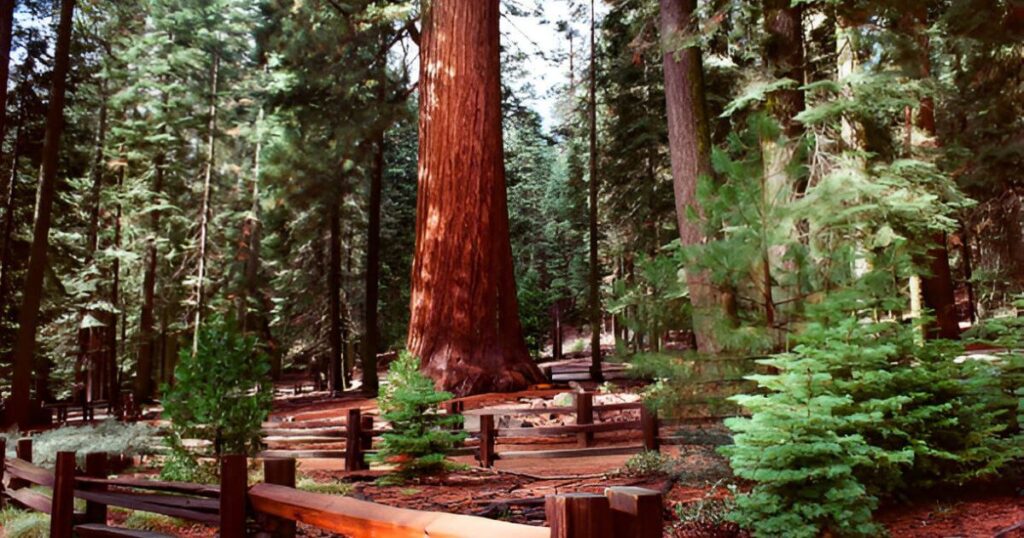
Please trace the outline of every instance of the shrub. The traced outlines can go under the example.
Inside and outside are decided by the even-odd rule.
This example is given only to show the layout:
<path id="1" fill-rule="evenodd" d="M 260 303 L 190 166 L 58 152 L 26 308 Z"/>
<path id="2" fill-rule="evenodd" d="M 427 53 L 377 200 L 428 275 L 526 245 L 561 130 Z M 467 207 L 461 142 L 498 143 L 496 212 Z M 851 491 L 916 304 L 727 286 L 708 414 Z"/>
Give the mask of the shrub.
<path id="1" fill-rule="evenodd" d="M 0 529 L 4 538 L 49 538 L 50 516 L 41 513 L 24 511 L 8 508 L 0 511 Z"/>
<path id="2" fill-rule="evenodd" d="M 179 459 L 177 463 L 186 464 L 189 457 L 185 454 L 181 439 L 199 439 L 209 441 L 212 455 L 218 457 L 223 454 L 252 454 L 259 450 L 261 425 L 269 413 L 272 401 L 272 386 L 269 378 L 270 362 L 266 355 L 257 351 L 255 338 L 240 335 L 230 320 L 214 317 L 207 321 L 200 330 L 197 352 L 193 355 L 189 350 L 182 350 L 172 386 L 163 385 L 165 416 L 173 424 L 168 443 Z"/>
<path id="3" fill-rule="evenodd" d="M 959 344 L 941 341 L 918 342 L 917 329 L 893 322 L 871 323 L 850 315 L 844 319 L 834 316 L 809 325 L 793 352 L 762 360 L 776 373 L 751 376 L 763 393 L 739 396 L 734 399 L 753 414 L 750 418 L 726 421 L 735 434 L 735 446 L 723 448 L 737 476 L 755 482 L 751 492 L 738 498 L 734 519 L 761 536 L 818 536 L 823 532 L 836 536 L 872 536 L 882 530 L 872 522 L 872 513 L 880 496 L 900 495 L 916 487 L 955 484 L 996 474 L 1021 453 L 1019 440 L 1008 432 L 1010 410 L 1001 387 L 1003 370 L 999 365 L 970 360 L 955 360 L 963 350 Z"/>
<path id="4" fill-rule="evenodd" d="M 420 360 L 407 352 L 403 352 L 390 368 L 378 402 L 384 419 L 391 423 L 392 431 L 383 435 L 382 447 L 377 457 L 378 461 L 395 464 L 398 470 L 396 479 L 442 471 L 447 468 L 446 453 L 465 439 L 465 432 L 453 432 L 451 428 L 462 423 L 464 417 L 457 415 L 439 414 L 440 404 L 452 398 L 450 393 L 437 391 L 432 380 L 420 373 Z"/>
<path id="5" fill-rule="evenodd" d="M 624 465 L 623 472 L 628 475 L 635 476 L 645 476 L 661 474 L 667 474 L 673 471 L 674 467 L 672 459 L 668 456 L 663 454 L 658 451 L 643 451 L 629 458 Z"/>
<path id="6" fill-rule="evenodd" d="M 33 461 L 38 465 L 51 469 L 55 464 L 56 453 L 60 451 L 72 451 L 77 453 L 80 464 L 84 464 L 85 455 L 90 452 L 103 452 L 131 456 L 152 454 L 158 433 L 158 429 L 145 423 L 125 423 L 114 420 L 109 420 L 93 426 L 66 426 L 39 434 L 33 437 Z M 7 438 L 8 451 L 13 451 L 19 433 L 0 434 Z"/>
<path id="7" fill-rule="evenodd" d="M 188 527 L 190 524 L 183 520 L 163 515 L 137 511 L 133 511 L 128 514 L 122 526 L 125 528 L 141 531 L 158 532 L 166 532 L 178 530 Z"/>

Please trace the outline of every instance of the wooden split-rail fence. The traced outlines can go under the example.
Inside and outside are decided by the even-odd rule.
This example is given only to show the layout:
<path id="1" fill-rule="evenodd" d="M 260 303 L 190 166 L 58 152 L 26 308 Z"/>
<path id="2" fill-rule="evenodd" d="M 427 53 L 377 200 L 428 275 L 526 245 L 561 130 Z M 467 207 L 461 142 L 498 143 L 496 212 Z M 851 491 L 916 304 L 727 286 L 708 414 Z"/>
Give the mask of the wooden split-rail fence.
<path id="1" fill-rule="evenodd" d="M 350 498 L 305 492 L 296 489 L 296 461 L 292 459 L 263 459 L 264 482 L 249 486 L 246 456 L 222 456 L 219 486 L 110 477 L 106 469 L 107 454 L 91 453 L 86 456 L 84 470 L 77 469 L 75 452 L 58 452 L 55 472 L 33 465 L 31 439 L 17 442 L 16 459 L 0 458 L 0 508 L 6 501 L 50 515 L 50 538 L 167 538 L 164 534 L 109 526 L 108 507 L 165 515 L 218 528 L 221 538 L 256 536 L 272 538 L 295 538 L 297 522 L 352 538 L 520 538 L 661 538 L 663 508 L 661 494 L 647 489 L 610 487 L 603 494 L 563 494 L 545 498 L 548 527 L 529 526 L 472 516 L 396 508 Z M 86 501 L 84 512 L 75 512 L 75 499 Z M 0 438 L 0 455 L 6 455 L 5 442 Z M 40 492 L 38 488 L 49 489 L 50 495 Z"/>
<path id="2" fill-rule="evenodd" d="M 504 408 L 465 410 L 458 399 L 445 404 L 446 413 L 458 413 L 479 418 L 479 431 L 470 432 L 466 444 L 449 452 L 448 456 L 475 456 L 482 467 L 492 467 L 497 460 L 540 458 L 575 458 L 634 454 L 646 451 L 659 451 L 662 445 L 690 444 L 693 440 L 675 435 L 666 435 L 666 430 L 686 422 L 682 420 L 659 419 L 656 413 L 641 402 L 594 405 L 594 393 L 577 393 L 573 406 L 538 408 Z M 367 457 L 376 453 L 373 442 L 389 430 L 372 416 L 363 414 L 360 409 L 349 409 L 344 423 L 322 421 L 265 423 L 263 433 L 264 443 L 278 445 L 344 445 L 344 449 L 272 449 L 264 451 L 261 456 L 305 459 L 322 458 L 344 458 L 346 471 L 367 470 Z M 530 415 L 575 415 L 575 424 L 538 427 L 497 427 L 499 416 Z M 526 437 L 560 438 L 564 441 L 575 442 L 576 447 L 551 450 L 497 450 L 500 440 Z M 595 433 L 624 432 L 636 434 L 630 439 L 635 443 L 626 445 L 602 443 Z M 614 411 L 640 411 L 638 420 L 596 422 L 595 417 Z"/>

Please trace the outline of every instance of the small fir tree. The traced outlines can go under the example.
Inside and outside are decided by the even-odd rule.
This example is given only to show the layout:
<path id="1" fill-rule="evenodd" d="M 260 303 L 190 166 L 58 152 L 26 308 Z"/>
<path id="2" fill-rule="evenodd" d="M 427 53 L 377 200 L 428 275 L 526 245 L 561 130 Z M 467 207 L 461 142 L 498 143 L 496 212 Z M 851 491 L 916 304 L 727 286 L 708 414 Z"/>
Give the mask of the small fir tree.
<path id="1" fill-rule="evenodd" d="M 203 439 L 211 442 L 212 455 L 218 457 L 223 454 L 254 454 L 261 446 L 260 434 L 262 425 L 269 413 L 272 401 L 272 386 L 269 378 L 270 368 L 269 358 L 257 350 L 255 338 L 241 335 L 232 320 L 212 317 L 200 330 L 197 351 L 193 356 L 190 350 L 182 350 L 175 372 L 175 384 L 163 385 L 165 416 L 172 424 L 171 446 L 180 448 L 180 439 Z"/>
<path id="2" fill-rule="evenodd" d="M 452 398 L 452 394 L 436 390 L 433 381 L 420 372 L 420 360 L 408 352 L 403 352 L 390 367 L 384 387 L 379 398 L 379 405 L 385 420 L 391 423 L 392 431 L 383 435 L 383 444 L 377 456 L 378 461 L 397 465 L 396 478 L 400 481 L 410 477 L 443 471 L 447 468 L 446 453 L 464 440 L 466 436 L 464 432 L 456 432 L 451 429 L 464 421 L 461 415 L 440 414 L 440 404 Z"/>

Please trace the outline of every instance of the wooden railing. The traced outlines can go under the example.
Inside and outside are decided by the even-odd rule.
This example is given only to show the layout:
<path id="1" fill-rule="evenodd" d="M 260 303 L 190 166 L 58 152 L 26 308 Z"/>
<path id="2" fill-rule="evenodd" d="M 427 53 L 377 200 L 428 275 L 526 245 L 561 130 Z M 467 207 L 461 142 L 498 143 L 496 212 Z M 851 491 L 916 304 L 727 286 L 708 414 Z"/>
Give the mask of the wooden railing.
<path id="1" fill-rule="evenodd" d="M 247 485 L 247 459 L 243 456 L 224 456 L 221 460 L 221 486 L 109 478 L 105 469 L 106 453 L 88 453 L 84 472 L 77 472 L 75 452 L 58 452 L 54 473 L 31 464 L 31 440 L 19 440 L 16 459 L 0 458 L 0 507 L 7 500 L 26 508 L 50 514 L 51 538 L 106 538 L 111 537 L 156 538 L 164 535 L 107 526 L 109 506 L 166 515 L 217 527 L 222 538 L 240 538 L 254 534 L 279 538 L 294 538 L 298 522 L 354 538 L 562 538 L 659 538 L 662 534 L 662 498 L 659 492 L 634 488 L 608 488 L 604 494 L 565 494 L 546 497 L 545 506 L 549 528 L 502 522 L 474 516 L 410 510 L 342 497 L 305 492 L 295 489 L 297 462 L 293 459 L 264 459 L 264 482 L 251 487 Z M 85 512 L 74 513 L 74 499 L 86 500 Z M 50 497 L 32 489 L 29 484 L 52 489 Z M 0 438 L 0 454 L 6 454 L 4 441 Z"/>
<path id="2" fill-rule="evenodd" d="M 534 458 L 569 458 L 634 454 L 646 451 L 658 451 L 662 445 L 689 444 L 689 439 L 664 434 L 667 427 L 682 425 L 686 421 L 659 419 L 656 413 L 641 402 L 593 405 L 594 393 L 577 393 L 574 405 L 543 408 L 496 408 L 465 411 L 457 400 L 446 404 L 446 412 L 479 417 L 480 427 L 478 431 L 470 432 L 466 444 L 449 452 L 449 456 L 474 455 L 482 467 L 492 467 L 495 461 Z M 378 427 L 373 416 L 365 415 L 358 409 L 350 409 L 343 425 L 336 422 L 274 423 L 264 424 L 263 437 L 265 443 L 320 444 L 344 444 L 344 449 L 265 450 L 262 457 L 305 458 L 345 458 L 347 472 L 367 469 L 366 457 L 375 453 L 373 441 L 390 430 Z M 497 450 L 500 439 L 538 437 L 575 439 L 576 447 L 551 450 Z M 558 426 L 497 428 L 498 416 L 531 415 L 575 415 L 575 424 Z M 599 446 L 595 433 L 633 432 L 638 443 L 630 445 Z M 595 422 L 595 415 L 614 411 L 639 411 L 639 419 L 622 422 Z"/>

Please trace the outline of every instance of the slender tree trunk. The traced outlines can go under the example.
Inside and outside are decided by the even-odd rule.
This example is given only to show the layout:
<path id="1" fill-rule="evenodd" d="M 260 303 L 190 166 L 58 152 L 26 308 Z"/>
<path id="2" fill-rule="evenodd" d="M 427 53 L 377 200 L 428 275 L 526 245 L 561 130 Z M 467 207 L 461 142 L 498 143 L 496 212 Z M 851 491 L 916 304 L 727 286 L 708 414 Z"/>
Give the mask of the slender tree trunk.
<path id="1" fill-rule="evenodd" d="M 971 244 L 972 240 L 972 234 L 969 227 L 969 223 L 961 219 L 960 224 L 961 256 L 963 265 L 963 273 L 968 299 L 968 305 L 969 319 L 972 324 L 978 321 L 977 301 L 973 281 L 973 257 Z"/>
<path id="2" fill-rule="evenodd" d="M 776 79 L 791 79 L 796 87 L 773 91 L 768 98 L 768 110 L 783 128 L 784 139 L 762 141 L 762 148 L 764 176 L 763 198 L 765 220 L 763 227 L 791 230 L 795 241 L 798 228 L 797 224 L 775 209 L 788 203 L 800 188 L 790 173 L 790 164 L 798 148 L 797 140 L 803 135 L 803 126 L 793 118 L 804 109 L 804 92 L 798 87 L 804 83 L 804 68 L 802 6 L 792 6 L 790 0 L 764 0 L 764 25 L 768 38 L 764 53 L 765 63 Z M 766 245 L 763 270 L 764 276 L 763 289 L 767 326 L 774 329 L 776 324 L 776 300 L 773 289 L 775 282 L 773 272 L 795 269 L 784 267 L 784 261 L 787 251 L 786 245 Z M 799 294 L 799 290 L 783 290 L 779 300 L 786 300 Z"/>
<path id="3" fill-rule="evenodd" d="M 107 350 L 104 376 L 108 375 L 108 397 L 112 403 L 119 395 L 119 386 L 116 377 L 118 358 L 118 313 L 123 311 L 120 304 L 121 266 L 119 257 L 114 257 L 112 269 L 112 283 L 110 293 L 110 301 L 115 310 L 109 317 L 110 324 L 107 328 Z M 114 241 L 113 245 L 115 249 L 120 249 L 122 244 L 122 217 L 123 209 L 121 203 L 118 203 L 115 210 L 114 223 Z M 127 156 L 122 166 L 117 183 L 118 191 L 123 185 L 127 170 Z M 122 322 L 122 334 L 124 325 Z"/>
<path id="4" fill-rule="evenodd" d="M 591 333 L 591 351 L 592 361 L 590 369 L 591 379 L 597 382 L 603 381 L 601 349 L 602 313 L 600 294 L 600 282 L 601 278 L 598 253 L 598 174 L 596 76 L 596 18 L 594 0 L 591 0 L 591 23 L 590 46 L 591 50 L 589 82 L 589 180 L 588 184 L 589 206 L 589 263 L 590 267 L 589 284 L 589 302 Z"/>
<path id="5" fill-rule="evenodd" d="M 340 209 L 341 200 L 334 194 L 334 199 L 330 202 L 329 213 L 329 257 L 328 280 L 329 323 L 330 331 L 329 337 L 330 355 L 328 363 L 329 379 L 329 390 L 336 395 L 340 395 L 344 389 L 342 336 L 341 317 L 341 259 L 340 244 L 341 240 Z"/>
<path id="6" fill-rule="evenodd" d="M 206 257 L 207 239 L 210 211 L 210 199 L 212 176 L 215 163 L 215 151 L 218 105 L 218 81 L 220 57 L 218 52 L 214 52 L 211 70 L 211 90 L 209 110 L 208 141 L 208 149 L 205 168 L 201 208 L 199 236 L 198 242 L 199 254 L 198 270 L 196 288 L 196 308 L 194 320 L 194 331 L 192 351 L 194 355 L 198 350 L 199 337 L 205 300 Z"/>
<path id="7" fill-rule="evenodd" d="M 922 294 L 925 306 L 934 312 L 935 322 L 926 328 L 926 337 L 933 338 L 960 339 L 959 323 L 955 305 L 955 290 L 950 264 L 946 233 L 937 232 L 925 239 L 929 246 L 926 256 L 928 273 L 922 277 Z M 908 13 L 909 24 L 907 29 L 918 44 L 918 62 L 921 78 L 931 78 L 930 46 L 928 34 L 921 29 L 926 23 L 926 13 L 911 9 Z M 934 99 L 929 96 L 922 98 L 918 113 L 917 126 L 932 139 L 931 143 L 938 145 L 935 117 Z"/>
<path id="8" fill-rule="evenodd" d="M 377 395 L 378 389 L 377 360 L 379 331 L 378 320 L 380 266 L 380 239 L 382 188 L 385 165 L 385 133 L 382 128 L 377 134 L 373 171 L 370 178 L 370 186 L 366 274 L 365 321 L 364 353 L 362 359 L 362 390 L 368 395 Z M 379 101 L 383 102 L 384 93 L 383 84 Z"/>
<path id="9" fill-rule="evenodd" d="M 15 0 L 5 0 L 0 8 L 0 153 L 2 153 L 2 143 L 5 138 L 7 126 L 6 115 L 10 58 L 10 53 L 12 45 L 12 36 Z"/>
<path id="10" fill-rule="evenodd" d="M 669 131 L 669 141 L 676 209 L 681 243 L 687 247 L 701 244 L 705 239 L 703 211 L 696 195 L 698 183 L 702 177 L 710 177 L 712 173 L 710 157 L 711 146 L 709 122 L 705 99 L 701 51 L 693 46 L 674 51 L 672 44 L 678 36 L 692 33 L 693 16 L 696 8 L 696 0 L 660 0 L 660 29 L 665 50 L 664 59 L 665 85 Z M 714 288 L 708 271 L 687 270 L 687 280 L 694 319 L 694 331 L 699 352 L 714 353 L 723 350 L 715 331 L 718 324 L 726 320 L 725 297 Z M 688 218 L 691 211 L 700 217 L 695 221 Z"/>
<path id="11" fill-rule="evenodd" d="M 52 220 L 52 207 L 55 196 L 61 137 L 64 127 L 64 111 L 66 80 L 69 67 L 69 56 L 71 44 L 74 0 L 62 0 L 55 51 L 49 107 L 47 116 L 32 244 L 30 252 L 28 271 L 24 287 L 23 300 L 19 315 L 19 327 L 15 349 L 11 404 L 8 408 L 14 421 L 23 429 L 30 426 L 32 414 L 30 391 L 38 321 L 43 292 L 44 275 L 47 264 L 48 238 Z"/>
<path id="12" fill-rule="evenodd" d="M 4 217 L 0 239 L 0 316 L 9 316 L 14 312 L 13 305 L 13 298 L 9 296 L 10 290 L 11 273 L 13 269 L 13 250 L 11 246 L 15 224 L 15 198 L 17 190 L 18 166 L 22 129 L 20 124 L 16 130 L 9 180 L 4 191 Z M 10 319 L 13 325 L 14 319 Z"/>
<path id="13" fill-rule="evenodd" d="M 147 248 L 143 286 L 143 303 L 140 317 L 139 338 L 139 350 L 134 387 L 134 397 L 141 403 L 152 396 L 152 371 L 156 346 L 156 336 L 154 332 L 155 319 L 156 287 L 158 252 L 157 240 L 160 234 L 160 211 L 152 211 L 150 215 L 150 236 L 147 240 Z M 162 194 L 165 170 L 163 154 L 159 154 L 154 160 L 153 194 L 158 197 Z"/>
<path id="14" fill-rule="evenodd" d="M 109 312 L 93 311 L 82 311 L 81 318 L 91 314 L 106 325 L 102 331 L 99 327 L 81 328 L 79 337 L 80 347 L 79 355 L 89 367 L 86 372 L 86 401 L 101 398 L 108 386 L 102 381 L 107 372 L 106 366 L 112 353 L 105 349 L 105 331 L 113 331 L 112 319 L 116 325 L 116 316 Z M 108 106 L 107 102 L 106 83 L 102 82 L 100 87 L 101 101 L 98 122 L 98 129 L 91 173 L 92 177 L 90 219 L 86 244 L 86 264 L 90 263 L 95 259 L 95 255 L 99 248 L 99 228 L 102 206 L 101 199 L 103 186 L 105 159 L 104 149 L 106 140 Z"/>
<path id="15" fill-rule="evenodd" d="M 501 115 L 499 0 L 431 0 L 426 6 L 421 43 L 419 183 L 415 259 L 412 274 L 411 315 L 407 348 L 421 359 L 425 370 L 441 388 L 460 395 L 521 389 L 544 379 L 527 351 L 520 324 L 510 242 L 503 155 Z"/>
<path id="16" fill-rule="evenodd" d="M 92 173 L 91 204 L 90 222 L 87 243 L 88 261 L 91 261 L 99 246 L 99 224 L 101 209 L 101 197 L 104 173 L 105 159 L 104 149 L 107 131 L 107 118 L 108 110 L 106 90 L 106 82 L 101 82 L 101 104 L 99 113 L 98 128 Z"/>

